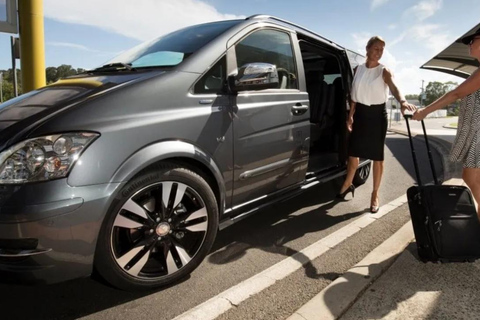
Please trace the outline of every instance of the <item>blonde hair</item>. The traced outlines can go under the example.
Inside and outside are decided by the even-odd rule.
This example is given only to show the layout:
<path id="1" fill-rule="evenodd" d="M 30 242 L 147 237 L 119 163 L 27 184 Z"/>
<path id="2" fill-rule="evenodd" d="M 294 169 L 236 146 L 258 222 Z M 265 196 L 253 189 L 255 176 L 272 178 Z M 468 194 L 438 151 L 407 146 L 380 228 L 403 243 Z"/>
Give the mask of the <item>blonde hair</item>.
<path id="1" fill-rule="evenodd" d="M 383 43 L 384 47 L 386 45 L 385 41 L 382 37 L 378 36 L 374 36 L 372 37 L 371 37 L 367 43 L 366 48 L 369 49 L 375 42 L 379 42 Z"/>

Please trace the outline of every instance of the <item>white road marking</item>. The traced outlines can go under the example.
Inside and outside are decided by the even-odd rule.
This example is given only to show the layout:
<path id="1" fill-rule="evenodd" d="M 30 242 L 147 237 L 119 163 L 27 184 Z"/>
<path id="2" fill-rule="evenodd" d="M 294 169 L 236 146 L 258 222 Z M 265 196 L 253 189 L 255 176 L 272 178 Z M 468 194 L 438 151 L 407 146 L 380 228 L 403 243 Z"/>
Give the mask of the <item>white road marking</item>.
<path id="1" fill-rule="evenodd" d="M 326 252 L 344 241 L 348 238 L 375 221 L 402 205 L 408 202 L 406 194 L 385 205 L 381 206 L 379 212 L 374 215 L 367 213 L 351 223 L 293 255 L 281 261 L 260 273 L 228 289 L 214 297 L 176 317 L 174 320 L 212 320 L 224 313 L 234 306 L 238 306 L 241 302 L 271 286 L 277 281 L 283 279 L 297 270 L 307 263 L 317 258 Z"/>
<path id="2" fill-rule="evenodd" d="M 342 276 L 332 282 L 318 294 L 290 316 L 287 320 L 317 320 L 321 314 L 321 320 L 334 320 L 339 318 L 354 302 L 357 297 L 393 263 L 391 258 L 401 253 L 414 237 L 411 220 L 403 226 L 393 235 L 379 246 L 372 251 L 361 261 L 349 270 Z"/>

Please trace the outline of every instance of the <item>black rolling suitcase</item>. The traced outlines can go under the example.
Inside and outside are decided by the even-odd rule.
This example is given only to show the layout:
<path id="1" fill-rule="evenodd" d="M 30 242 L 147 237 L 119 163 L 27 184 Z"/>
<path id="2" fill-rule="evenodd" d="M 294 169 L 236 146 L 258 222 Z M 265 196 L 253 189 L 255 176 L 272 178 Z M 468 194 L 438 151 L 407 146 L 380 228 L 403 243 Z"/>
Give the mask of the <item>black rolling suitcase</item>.
<path id="1" fill-rule="evenodd" d="M 469 189 L 463 186 L 440 185 L 437 178 L 425 128 L 424 121 L 422 126 L 435 185 L 426 185 L 422 184 L 408 120 L 412 116 L 405 116 L 418 186 L 412 186 L 407 191 L 408 203 L 416 241 L 419 258 L 424 262 L 431 261 L 449 262 L 472 261 L 480 257 L 480 224 L 477 217 L 475 205 Z"/>

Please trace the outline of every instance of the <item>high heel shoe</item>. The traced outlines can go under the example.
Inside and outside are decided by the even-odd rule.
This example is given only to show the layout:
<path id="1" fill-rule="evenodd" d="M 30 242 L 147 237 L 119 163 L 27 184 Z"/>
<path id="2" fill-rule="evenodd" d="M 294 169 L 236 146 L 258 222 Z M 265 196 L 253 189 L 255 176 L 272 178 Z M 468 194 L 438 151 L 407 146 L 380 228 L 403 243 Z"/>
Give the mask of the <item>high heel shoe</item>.
<path id="1" fill-rule="evenodd" d="M 376 197 L 376 201 L 374 202 L 378 205 L 373 205 L 371 201 L 370 212 L 372 213 L 376 213 L 378 212 L 380 207 L 379 205 L 379 201 L 378 197 Z"/>
<path id="2" fill-rule="evenodd" d="M 337 199 L 344 199 L 348 193 L 352 192 L 352 198 L 354 197 L 355 187 L 352 183 L 344 192 L 340 193 L 339 192 L 336 196 Z"/>

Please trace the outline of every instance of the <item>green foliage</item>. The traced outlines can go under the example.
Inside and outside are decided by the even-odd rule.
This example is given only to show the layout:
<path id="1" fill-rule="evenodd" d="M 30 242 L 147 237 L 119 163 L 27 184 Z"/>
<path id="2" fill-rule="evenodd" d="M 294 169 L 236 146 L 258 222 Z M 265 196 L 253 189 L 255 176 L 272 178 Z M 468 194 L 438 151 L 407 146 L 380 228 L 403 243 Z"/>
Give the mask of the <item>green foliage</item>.
<path id="1" fill-rule="evenodd" d="M 407 94 L 406 96 L 405 94 L 405 99 L 410 100 L 419 100 L 419 95 L 417 94 Z"/>
<path id="2" fill-rule="evenodd" d="M 454 89 L 458 86 L 458 83 L 450 81 L 445 83 L 439 82 L 429 82 L 427 86 L 425 91 L 426 97 L 424 103 L 426 105 L 428 105 L 435 101 L 446 93 Z M 447 115 L 452 116 L 457 116 L 460 103 L 460 99 L 451 104 L 447 108 Z"/>
<path id="3" fill-rule="evenodd" d="M 426 93 L 424 104 L 427 105 L 431 104 L 433 102 L 445 94 L 455 88 L 458 84 L 450 81 L 445 83 L 444 83 L 436 81 L 434 82 L 429 82 L 425 90 L 425 95 Z"/>
<path id="4" fill-rule="evenodd" d="M 0 72 L 2 75 L 2 83 L 1 81 L 2 91 L 1 89 L 2 98 L 0 101 L 4 102 L 10 99 L 15 97 L 14 89 L 13 84 L 13 73 L 12 69 L 8 69 L 10 70 L 0 70 Z M 17 84 L 18 82 L 17 89 L 18 95 L 22 94 L 22 89 L 20 83 L 21 76 L 20 74 L 20 70 L 17 69 Z"/>
<path id="5" fill-rule="evenodd" d="M 49 84 L 57 81 L 62 78 L 64 78 L 84 72 L 85 70 L 81 68 L 74 69 L 71 65 L 67 65 L 63 64 L 58 67 L 47 67 L 46 70 L 46 80 L 47 84 Z"/>
<path id="6" fill-rule="evenodd" d="M 61 65 L 58 67 L 47 67 L 45 71 L 46 77 L 46 83 L 49 84 L 55 82 L 61 78 L 63 78 L 81 73 L 85 71 L 84 69 L 80 68 L 75 69 L 70 65 Z M 7 101 L 15 96 L 13 88 L 13 72 L 12 68 L 7 70 L 0 70 L 3 76 L 2 87 L 2 92 L 3 102 Z M 16 71 L 17 75 L 17 89 L 18 95 L 22 94 L 21 81 L 21 70 L 17 69 Z"/>
<path id="7" fill-rule="evenodd" d="M 447 108 L 447 116 L 458 116 L 459 112 L 459 106 L 457 105 L 452 105 Z"/>

